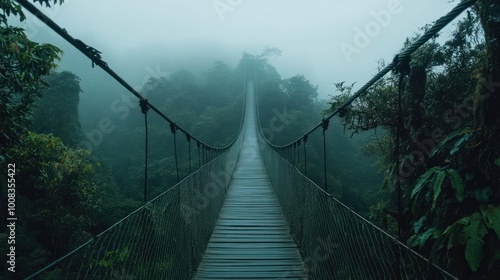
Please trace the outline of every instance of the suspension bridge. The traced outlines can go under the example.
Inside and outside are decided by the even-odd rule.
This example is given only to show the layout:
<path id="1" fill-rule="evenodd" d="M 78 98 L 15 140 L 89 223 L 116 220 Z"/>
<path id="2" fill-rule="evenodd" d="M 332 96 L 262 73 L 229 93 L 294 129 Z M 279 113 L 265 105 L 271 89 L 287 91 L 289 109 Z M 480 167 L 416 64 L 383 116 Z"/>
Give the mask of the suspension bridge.
<path id="1" fill-rule="evenodd" d="M 277 147 L 267 141 L 260 126 L 257 102 L 257 66 L 249 60 L 244 84 L 245 100 L 242 110 L 240 131 L 236 139 L 226 147 L 213 147 L 194 137 L 186 130 L 178 126 L 128 84 L 101 59 L 99 52 L 73 37 L 26 0 L 16 0 L 23 6 L 84 54 L 138 98 L 145 118 L 146 140 L 144 205 L 114 225 L 32 275 L 27 279 L 456 279 L 453 275 L 421 256 L 353 211 L 307 177 L 307 138 L 313 132 L 322 128 L 324 137 L 330 119 L 346 108 L 388 72 L 396 69 L 403 77 L 405 65 L 415 51 L 476 1 L 463 1 L 448 14 L 440 19 L 418 40 L 406 50 L 396 55 L 395 59 L 352 96 L 349 100 L 309 131 L 288 145 Z M 155 112 L 169 124 L 175 140 L 176 133 L 183 133 L 189 143 L 196 143 L 201 165 L 177 184 L 155 198 L 147 200 L 147 123 L 149 110 Z M 293 160 L 299 156 L 302 148 L 305 170 L 299 170 Z M 191 160 L 191 145 L 189 145 L 189 157 Z"/>

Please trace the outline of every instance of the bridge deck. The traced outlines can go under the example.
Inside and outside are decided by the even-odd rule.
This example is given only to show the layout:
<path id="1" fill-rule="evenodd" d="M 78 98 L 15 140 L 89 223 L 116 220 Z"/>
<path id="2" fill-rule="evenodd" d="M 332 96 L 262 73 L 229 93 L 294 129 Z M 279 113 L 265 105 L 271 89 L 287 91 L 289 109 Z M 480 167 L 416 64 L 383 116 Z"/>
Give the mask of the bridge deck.
<path id="1" fill-rule="evenodd" d="M 250 85 L 245 130 L 245 135 L 243 148 L 224 203 L 213 233 L 194 279 L 306 279 L 299 252 L 290 234 L 281 209 L 266 172 L 258 147 L 256 134 L 252 90 Z"/>

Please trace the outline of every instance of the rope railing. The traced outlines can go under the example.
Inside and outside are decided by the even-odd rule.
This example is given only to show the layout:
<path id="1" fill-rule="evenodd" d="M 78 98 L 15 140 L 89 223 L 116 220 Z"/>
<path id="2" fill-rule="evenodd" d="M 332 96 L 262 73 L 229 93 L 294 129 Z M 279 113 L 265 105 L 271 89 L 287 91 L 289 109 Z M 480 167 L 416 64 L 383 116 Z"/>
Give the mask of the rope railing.
<path id="1" fill-rule="evenodd" d="M 101 52 L 79 40 L 71 36 L 65 29 L 61 27 L 27 0 L 14 0 L 17 2 L 24 8 L 35 16 L 77 49 L 91 60 L 92 66 L 96 65 L 98 66 L 113 78 L 148 107 L 171 125 L 175 126 L 176 130 L 180 131 L 186 135 L 189 135 L 192 140 L 200 143 L 205 147 L 216 151 L 221 152 L 228 148 L 233 143 L 231 143 L 224 147 L 214 147 L 193 136 L 189 131 L 178 125 L 144 97 L 113 70 L 109 66 L 101 57 Z"/>
<path id="2" fill-rule="evenodd" d="M 416 252 L 348 207 L 315 183 L 306 176 L 307 170 L 307 163 L 303 174 L 294 164 L 293 151 L 300 144 L 277 147 L 271 146 L 265 136 L 260 120 L 258 101 L 256 101 L 257 106 L 256 110 L 260 131 L 258 135 L 262 157 L 277 197 L 294 240 L 298 246 L 308 274 L 308 279 L 320 280 L 335 279 L 344 280 L 357 279 L 372 280 L 387 279 L 391 280 L 410 279 L 456 280 L 456 277 Z M 298 277 L 293 270 L 284 274 L 281 279 Z M 307 161 L 305 145 L 309 139 L 307 135 L 304 139 L 304 161 Z M 322 126 L 324 132 L 327 128 L 329 122 L 324 122 Z"/>
<path id="3" fill-rule="evenodd" d="M 401 92 L 401 81 L 405 76 L 404 69 L 408 67 L 411 55 L 463 12 L 475 4 L 478 0 L 464 0 L 450 12 L 439 20 L 408 48 L 396 55 L 391 63 L 385 67 L 330 114 L 314 127 L 295 140 L 285 145 L 274 145 L 265 137 L 262 127 L 259 136 L 261 150 L 267 170 L 293 236 L 300 249 L 308 270 L 309 279 L 455 279 L 457 278 L 411 249 L 346 206 L 328 192 L 326 151 L 327 147 L 325 133 L 328 128 L 330 119 L 346 110 L 353 102 L 364 94 L 390 71 L 396 70 L 400 76 L 399 103 Z M 308 138 L 321 127 L 323 135 L 324 187 L 320 187 L 307 177 L 307 148 Z M 303 173 L 299 169 L 299 147 L 303 143 Z M 401 199 L 400 189 L 398 185 L 398 199 Z M 255 81 L 257 76 L 257 67 L 255 67 Z"/>
<path id="4" fill-rule="evenodd" d="M 325 131 L 325 122 L 328 122 L 329 120 L 345 111 L 353 102 L 363 95 L 367 93 L 368 89 L 374 85 L 388 73 L 391 71 L 395 70 L 403 64 L 405 64 L 411 59 L 411 55 L 432 38 L 438 34 L 441 30 L 449 24 L 461 14 L 477 2 L 477 0 L 462 0 L 455 8 L 446 15 L 437 20 L 426 32 L 408 47 L 394 57 L 393 61 L 381 70 L 371 79 L 330 114 L 322 119 L 323 120 L 301 136 L 289 143 L 284 145 L 276 145 L 266 140 L 266 142 L 276 150 L 281 151 L 286 150 L 296 144 L 307 139 L 308 136 L 317 130 L 321 128 Z M 327 190 L 326 172 L 324 181 L 325 187 L 324 189 Z M 324 170 L 328 169 L 326 168 L 326 159 L 324 162 Z M 304 144 L 304 156 L 306 146 Z M 291 160 L 290 156 L 285 158 Z"/>
<path id="5" fill-rule="evenodd" d="M 26 0 L 15 0 L 23 7 L 43 22 L 92 61 L 92 67 L 97 65 L 139 99 L 140 109 L 144 116 L 145 136 L 144 201 L 144 205 L 107 229 L 65 255 L 55 260 L 26 279 L 126 279 L 130 277 L 134 279 L 189 279 L 200 260 L 216 221 L 220 209 L 242 145 L 242 130 L 246 105 L 244 97 L 239 130 L 236 137 L 227 146 L 215 147 L 193 136 L 190 132 L 178 125 L 164 114 L 132 87 L 102 60 L 100 52 L 75 38 Z M 173 136 L 173 145 L 177 183 L 153 199 L 148 199 L 148 114 L 150 110 L 166 121 Z M 189 176 L 181 177 L 178 157 L 177 132 L 183 133 L 188 144 Z M 198 169 L 192 170 L 191 141 L 195 141 L 198 151 Z M 245 96 L 246 76 L 243 91 Z"/>
<path id="6" fill-rule="evenodd" d="M 66 30 L 57 24 L 27 0 L 16 0 L 20 5 L 35 16 L 91 60 L 93 68 L 96 64 L 98 66 L 125 88 L 139 100 L 141 111 L 145 116 L 145 127 L 146 131 L 145 146 L 145 168 L 144 172 L 145 176 L 144 181 L 144 204 L 148 201 L 147 181 L 148 167 L 148 130 L 147 121 L 149 109 L 153 111 L 161 118 L 167 122 L 174 137 L 174 157 L 176 169 L 176 178 L 178 183 L 181 180 L 178 160 L 176 131 L 179 131 L 184 134 L 189 145 L 191 140 L 195 141 L 202 150 L 204 155 L 203 164 L 205 164 L 212 160 L 217 156 L 225 152 L 228 148 L 232 146 L 236 138 L 232 142 L 225 146 L 221 147 L 214 147 L 195 137 L 188 131 L 177 124 L 152 104 L 128 83 L 112 69 L 109 66 L 101 57 L 101 52 L 70 35 Z M 190 169 L 190 174 L 192 173 L 192 169 Z"/>
<path id="7" fill-rule="evenodd" d="M 224 153 L 216 155 L 214 148 L 209 157 L 209 147 L 203 147 L 204 143 L 196 142 L 206 158 L 193 173 L 107 229 L 65 255 L 55 260 L 26 279 L 190 279 L 200 261 L 216 222 L 242 146 L 244 119 L 246 105 L 244 101 L 238 136 Z"/>

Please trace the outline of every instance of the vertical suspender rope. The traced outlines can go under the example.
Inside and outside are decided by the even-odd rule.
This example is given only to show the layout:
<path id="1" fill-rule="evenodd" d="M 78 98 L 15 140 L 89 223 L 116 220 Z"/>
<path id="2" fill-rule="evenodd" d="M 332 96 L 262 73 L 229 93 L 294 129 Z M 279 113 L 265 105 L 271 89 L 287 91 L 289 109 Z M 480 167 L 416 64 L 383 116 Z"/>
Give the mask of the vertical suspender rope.
<path id="1" fill-rule="evenodd" d="M 177 127 L 174 123 L 170 123 L 170 127 L 172 134 L 173 132 L 174 142 L 174 154 L 175 158 L 176 170 L 177 182 L 180 182 L 179 172 L 178 161 L 177 150 L 176 137 Z"/>
<path id="2" fill-rule="evenodd" d="M 306 134 L 306 136 L 305 134 L 303 138 L 304 146 L 304 173 L 307 177 L 307 152 L 306 145 L 307 147 L 308 134 Z"/>
<path id="3" fill-rule="evenodd" d="M 300 151 L 301 139 L 299 139 L 297 143 L 297 166 L 299 167 L 301 161 L 300 160 Z"/>
<path id="4" fill-rule="evenodd" d="M 197 145 L 198 157 L 198 168 L 201 168 L 201 159 L 200 146 L 200 142 L 197 141 Z"/>
<path id="5" fill-rule="evenodd" d="M 202 150 L 202 164 L 204 165 L 206 162 L 206 150 L 205 145 L 203 145 L 201 146 Z"/>
<path id="6" fill-rule="evenodd" d="M 147 113 L 149 109 L 148 103 L 147 99 L 141 99 L 139 103 L 140 103 L 141 111 L 144 114 L 145 118 L 145 157 L 144 178 L 144 204 L 148 203 L 147 202 L 147 193 L 148 173 L 148 128 Z"/>
<path id="7" fill-rule="evenodd" d="M 321 124 L 323 131 L 323 139 L 324 157 L 324 191 L 327 192 L 328 192 L 327 176 L 327 159 L 326 140 L 326 132 L 329 126 L 329 120 L 327 119 L 323 119 Z"/>
<path id="8" fill-rule="evenodd" d="M 191 136 L 188 134 L 186 134 L 186 138 L 187 138 L 189 153 L 188 151 L 189 163 L 189 174 L 193 173 L 192 172 L 192 165 L 191 160 L 192 162 L 191 149 Z"/>

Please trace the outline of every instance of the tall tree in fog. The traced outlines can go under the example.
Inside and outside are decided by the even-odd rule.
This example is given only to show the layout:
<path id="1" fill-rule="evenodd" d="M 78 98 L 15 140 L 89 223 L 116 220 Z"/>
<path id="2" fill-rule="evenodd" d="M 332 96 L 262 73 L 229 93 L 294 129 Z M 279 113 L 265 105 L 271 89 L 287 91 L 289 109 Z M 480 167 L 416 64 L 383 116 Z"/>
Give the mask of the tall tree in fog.
<path id="1" fill-rule="evenodd" d="M 311 85 L 309 81 L 302 75 L 298 75 L 282 81 L 281 85 L 284 91 L 288 98 L 288 103 L 290 107 L 294 109 L 299 110 L 304 106 L 308 106 L 312 105 L 315 101 L 318 95 L 318 87 Z"/>
<path id="2" fill-rule="evenodd" d="M 33 123 L 32 128 L 34 132 L 47 134 L 52 133 L 55 137 L 60 137 L 65 144 L 71 146 L 75 146 L 81 138 L 81 128 L 79 120 L 78 107 L 80 98 L 79 95 L 81 91 L 79 83 L 80 79 L 74 74 L 70 72 L 65 71 L 60 73 L 56 72 L 51 73 L 45 80 L 49 86 L 43 93 L 41 98 L 36 103 L 36 107 L 33 114 Z"/>
<path id="3" fill-rule="evenodd" d="M 221 61 L 215 61 L 211 69 L 210 69 L 205 73 L 206 77 L 206 93 L 212 101 L 214 103 L 217 105 L 221 105 L 228 100 L 227 98 L 232 95 L 229 91 L 229 86 L 232 76 L 232 71 L 227 64 Z"/>

